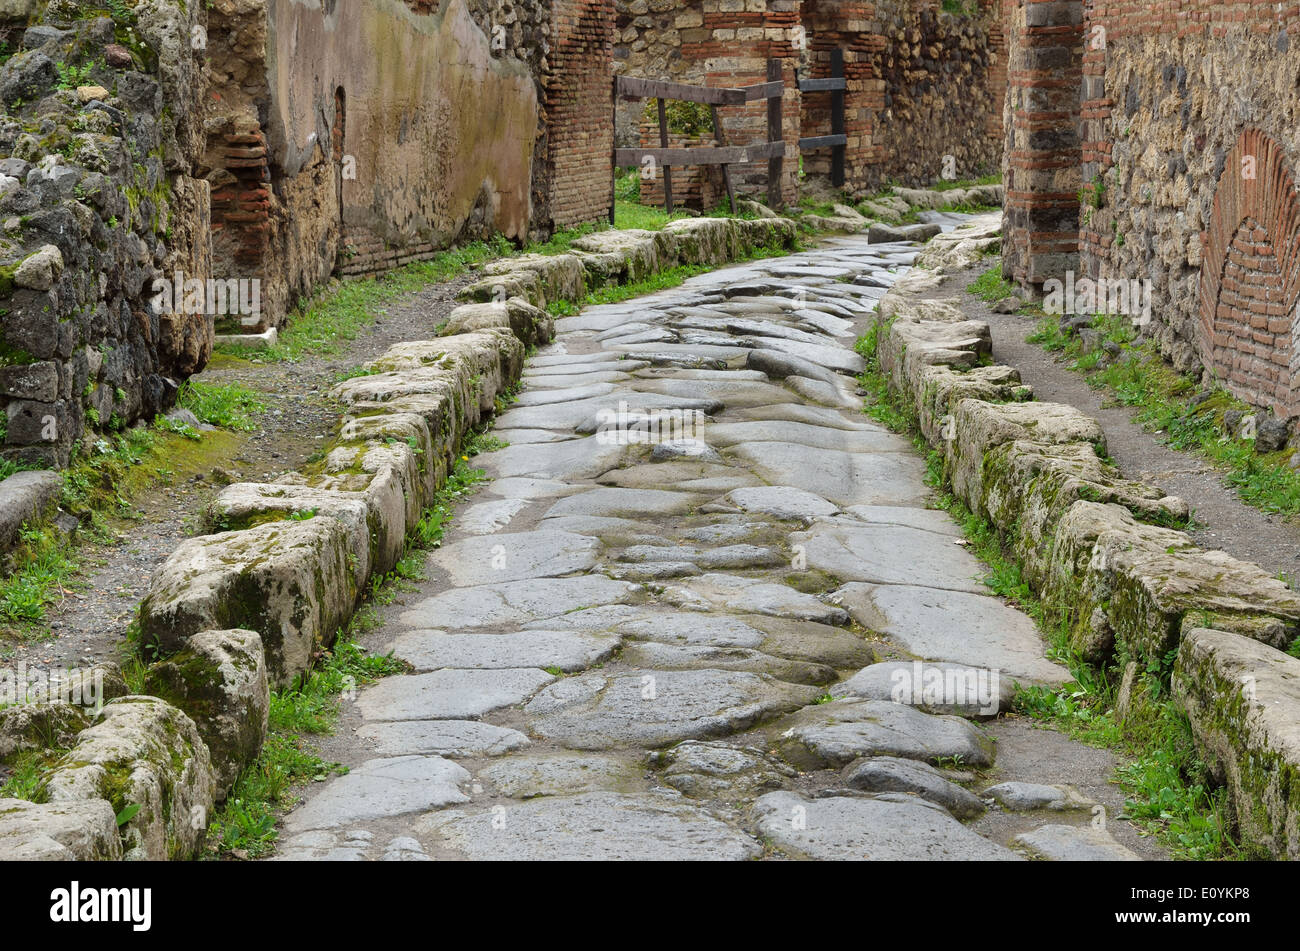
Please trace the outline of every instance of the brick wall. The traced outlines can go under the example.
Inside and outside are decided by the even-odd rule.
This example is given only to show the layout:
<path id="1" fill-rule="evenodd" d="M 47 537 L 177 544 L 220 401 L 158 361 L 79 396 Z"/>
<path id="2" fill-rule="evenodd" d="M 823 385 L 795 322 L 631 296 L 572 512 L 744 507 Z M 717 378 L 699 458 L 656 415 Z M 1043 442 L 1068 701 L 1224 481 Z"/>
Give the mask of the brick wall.
<path id="1" fill-rule="evenodd" d="M 1080 272 L 1093 277 L 1152 281 L 1152 322 L 1143 329 L 1176 368 L 1219 381 L 1245 400 L 1289 418 L 1298 414 L 1294 316 L 1300 294 L 1295 179 L 1300 157 L 1300 131 L 1293 118 L 1300 104 L 1294 77 L 1300 73 L 1300 4 L 1199 0 L 1085 0 L 1077 42 L 1080 56 L 1078 182 L 1096 200 L 1085 202 L 1076 219 Z M 1021 277 L 1016 266 L 1029 243 L 1013 213 L 1025 204 L 1022 191 L 1008 184 L 1008 270 Z M 1077 159 L 1062 142 L 1040 155 L 1065 167 Z"/>
<path id="2" fill-rule="evenodd" d="M 547 133 L 547 174 L 549 222 L 555 228 L 607 218 L 611 198 L 613 133 L 612 50 L 614 12 L 612 0 L 555 0 L 551 24 L 554 41 L 546 83 L 545 104 Z"/>

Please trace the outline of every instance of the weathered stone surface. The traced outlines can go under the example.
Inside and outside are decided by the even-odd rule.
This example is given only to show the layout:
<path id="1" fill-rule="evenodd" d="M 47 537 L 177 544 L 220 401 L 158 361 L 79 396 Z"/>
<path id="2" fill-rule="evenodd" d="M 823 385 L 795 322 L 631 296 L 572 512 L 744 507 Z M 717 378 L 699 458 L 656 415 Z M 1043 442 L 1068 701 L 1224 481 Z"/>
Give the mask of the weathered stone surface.
<path id="1" fill-rule="evenodd" d="M 945 811 L 922 800 L 888 801 L 867 798 L 831 797 L 810 800 L 791 792 L 772 792 L 757 800 L 753 810 L 759 833 L 793 856 L 819 860 L 928 861 L 964 861 L 1015 860 L 1018 856 L 967 829 Z"/>
<path id="2" fill-rule="evenodd" d="M 503 822 L 493 823 L 493 814 L 454 809 L 431 814 L 421 821 L 422 828 L 438 837 L 440 843 L 473 860 L 607 861 L 611 860 L 714 861 L 753 859 L 762 853 L 757 842 L 677 797 L 659 793 L 633 795 L 610 792 L 596 792 L 570 797 L 546 797 L 504 809 Z"/>
<path id="3" fill-rule="evenodd" d="M 778 680 L 800 684 L 826 684 L 835 680 L 836 672 L 828 665 L 781 658 L 744 648 L 670 644 L 646 641 L 625 646 L 620 654 L 621 661 L 635 667 L 662 669 L 697 669 L 738 670 L 767 674 Z"/>
<path id="4" fill-rule="evenodd" d="M 897 525 L 864 525 L 845 521 L 829 522 L 823 521 L 813 525 L 809 531 L 790 535 L 791 545 L 803 545 L 808 566 L 846 580 L 869 582 L 879 585 L 913 585 L 982 595 L 987 589 L 979 580 L 984 574 L 983 566 L 969 552 L 954 544 L 935 544 L 935 535 L 928 531 Z"/>
<path id="5" fill-rule="evenodd" d="M 931 716 L 908 706 L 890 702 L 849 699 L 841 699 L 806 708 L 769 726 L 768 732 L 777 742 L 784 757 L 797 767 L 808 769 L 840 767 L 863 756 L 891 756 L 932 762 L 943 759 L 955 759 L 966 765 L 980 767 L 991 765 L 993 761 L 993 742 L 969 721 L 949 716 Z"/>
<path id="6" fill-rule="evenodd" d="M 274 686 L 283 686 L 308 669 L 315 649 L 331 642 L 350 616 L 365 579 L 348 557 L 351 542 L 341 523 L 330 517 L 315 517 L 307 520 L 274 522 L 248 529 L 184 541 L 152 576 L 149 593 L 141 607 L 141 628 L 146 643 L 157 643 L 166 651 L 179 650 L 190 636 L 204 630 L 254 630 L 263 636 L 269 675 Z"/>
<path id="7" fill-rule="evenodd" d="M 264 651 L 260 636 L 251 630 L 203 631 L 189 638 L 182 650 L 153 665 L 147 672 L 144 692 L 161 698 L 190 715 L 208 748 L 215 782 L 215 799 L 223 801 L 245 767 L 259 755 L 266 734 L 270 699 Z"/>
<path id="8" fill-rule="evenodd" d="M 1209 629 L 1193 629 L 1184 634 L 1173 673 L 1173 693 L 1188 716 L 1198 748 L 1216 779 L 1226 784 L 1239 833 L 1244 841 L 1274 857 L 1295 860 L 1300 858 L 1300 660 L 1241 635 Z"/>
<path id="9" fill-rule="evenodd" d="M 534 306 L 522 298 L 513 297 L 504 301 L 462 305 L 452 311 L 442 332 L 443 336 L 465 333 L 492 327 L 503 327 L 508 329 L 527 346 L 532 347 L 548 343 L 554 336 L 554 319 L 549 313 Z"/>
<path id="10" fill-rule="evenodd" d="M 363 723 L 357 730 L 358 736 L 375 744 L 375 751 L 381 755 L 394 756 L 413 754 L 437 754 L 447 757 L 499 756 L 526 747 L 530 741 L 520 731 L 471 720 L 434 720 L 430 721 L 380 721 Z"/>
<path id="11" fill-rule="evenodd" d="M 845 608 L 861 626 L 884 633 L 910 653 L 918 657 L 996 672 L 1006 698 L 1016 683 L 1054 685 L 1065 684 L 1071 677 L 1066 669 L 1045 659 L 1046 646 L 1033 620 L 994 597 L 904 584 L 873 585 L 856 582 L 844 585 L 828 597 Z M 944 545 L 943 540 L 935 538 L 931 546 Z"/>
<path id="12" fill-rule="evenodd" d="M 576 749 L 608 749 L 623 746 L 656 747 L 686 739 L 706 739 L 741 731 L 770 716 L 799 707 L 815 698 L 818 688 L 786 684 L 749 672 L 706 670 L 634 670 L 612 674 L 593 672 L 559 681 L 544 690 L 523 708 L 535 732 Z"/>
<path id="13" fill-rule="evenodd" d="M 801 592 L 785 584 L 767 583 L 754 583 L 754 579 L 716 573 L 709 573 L 665 589 L 664 600 L 689 608 L 698 599 L 736 612 L 745 611 L 763 615 L 837 625 L 847 623 L 850 615 L 841 608 L 824 602 L 812 595 Z"/>
<path id="14" fill-rule="evenodd" d="M 430 554 L 426 564 L 433 577 L 442 577 L 454 586 L 468 586 L 561 576 L 591 569 L 596 563 L 601 548 L 600 541 L 585 535 L 549 529 L 492 536 L 470 537 L 445 544 Z"/>
<path id="15" fill-rule="evenodd" d="M 1300 634 L 1300 596 L 1258 566 L 1238 560 L 1221 551 L 1204 551 L 1194 546 L 1186 533 L 1138 523 L 1124 507 L 1082 501 L 1074 503 L 1058 523 L 1044 595 L 1079 605 L 1070 636 L 1073 645 L 1086 657 L 1096 661 L 1108 657 L 1119 640 L 1141 659 L 1160 658 L 1177 645 L 1184 618 L 1195 615 L 1221 629 L 1237 631 L 1275 647 L 1284 648 Z"/>
<path id="16" fill-rule="evenodd" d="M 1006 782 L 984 789 L 983 796 L 991 798 L 1008 811 L 1017 812 L 1043 810 L 1060 811 L 1082 809 L 1090 809 L 1095 803 L 1082 796 L 1075 790 L 1067 786 L 1057 786 L 1023 782 Z"/>
<path id="17" fill-rule="evenodd" d="M 821 497 L 839 506 L 866 504 L 921 504 L 925 498 L 923 487 L 923 465 L 919 459 L 898 453 L 861 453 L 830 450 L 810 451 L 808 447 L 795 443 L 773 442 L 741 443 L 727 450 L 726 454 L 737 459 L 773 486 L 791 486 Z"/>
<path id="18" fill-rule="evenodd" d="M 443 669 L 425 674 L 394 676 L 381 681 L 360 694 L 357 701 L 363 715 L 368 720 L 468 719 L 481 716 L 495 709 L 521 703 L 556 678 L 540 669 L 517 668 L 497 670 L 475 670 Z"/>
<path id="19" fill-rule="evenodd" d="M 508 668 L 557 668 L 566 672 L 583 669 L 608 659 L 622 642 L 618 634 L 572 631 L 553 631 L 535 630 L 497 634 L 457 634 L 434 630 L 414 630 L 402 633 L 391 645 L 392 654 L 409 663 L 418 671 L 430 671 L 445 668 L 501 669 Z"/>
<path id="20" fill-rule="evenodd" d="M 872 757 L 852 764 L 844 769 L 842 776 L 846 784 L 851 788 L 874 793 L 904 793 L 914 795 L 943 807 L 956 818 L 965 820 L 979 817 L 985 810 L 984 805 L 973 793 L 945 779 L 941 773 L 926 763 L 892 757 Z"/>
<path id="21" fill-rule="evenodd" d="M 115 815 L 135 805 L 139 810 L 120 827 L 125 859 L 153 860 L 194 858 L 201 846 L 208 816 L 214 804 L 215 781 L 207 747 L 190 716 L 156 697 L 130 696 L 109 702 L 94 725 L 80 734 L 73 749 L 59 761 L 44 780 L 40 791 L 51 803 L 106 799 Z"/>
<path id="22" fill-rule="evenodd" d="M 25 524 L 34 525 L 52 506 L 63 482 L 55 471 L 43 471 L 19 471 L 0 481 L 0 553 L 8 551 L 18 543 L 20 531 Z"/>
<path id="23" fill-rule="evenodd" d="M 1011 710 L 1016 690 L 1014 681 L 993 670 L 956 664 L 913 661 L 887 661 L 863 668 L 851 677 L 831 687 L 832 696 L 887 701 L 914 706 L 931 713 L 989 719 Z"/>
<path id="24" fill-rule="evenodd" d="M 784 788 L 796 774 L 793 769 L 758 749 L 733 747 L 722 743 L 688 740 L 672 748 L 651 754 L 651 763 L 662 770 L 659 775 L 662 782 L 693 798 L 723 798 L 729 801 L 751 799 L 765 791 Z"/>
<path id="25" fill-rule="evenodd" d="M 744 511 L 766 514 L 779 519 L 810 522 L 817 517 L 835 514 L 839 511 L 838 507 L 820 496 L 800 489 L 786 486 L 769 486 L 732 490 L 724 500 Z"/>
<path id="26" fill-rule="evenodd" d="M 0 861 L 113 861 L 122 859 L 122 848 L 113 807 L 104 800 L 57 802 L 38 804 L 16 799 L 0 799 Z"/>
<path id="27" fill-rule="evenodd" d="M 631 763 L 607 757 L 583 754 L 560 753 L 513 757 L 497 761 L 477 773 L 477 778 L 490 782 L 504 795 L 520 799 L 528 799 L 540 796 L 570 795 L 600 791 L 627 793 L 643 791 L 647 785 L 642 769 Z"/>
<path id="28" fill-rule="evenodd" d="M 1142 861 L 1141 857 L 1118 842 L 1107 831 L 1088 825 L 1076 826 L 1052 824 L 1016 836 L 1015 843 L 1029 851 L 1036 858 L 1058 861 Z"/>
<path id="29" fill-rule="evenodd" d="M 470 779 L 470 774 L 462 767 L 438 756 L 429 755 L 370 760 L 333 781 L 285 819 L 285 830 L 292 833 L 308 830 L 333 828 L 373 819 L 398 816 L 440 807 L 468 802 L 470 798 L 459 788 Z"/>
<path id="30" fill-rule="evenodd" d="M 450 590 L 420 602 L 399 617 L 399 624 L 405 627 L 432 628 L 459 628 L 522 623 L 555 616 L 577 608 L 627 601 L 641 590 L 639 585 L 613 580 L 597 574 L 571 578 L 551 579 L 543 587 L 531 581 L 509 582 Z"/>
<path id="31" fill-rule="evenodd" d="M 51 748 L 66 748 L 72 746 L 78 733 L 90 725 L 90 718 L 81 707 L 65 702 L 22 702 L 0 707 L 0 762 L 16 753 Z"/>

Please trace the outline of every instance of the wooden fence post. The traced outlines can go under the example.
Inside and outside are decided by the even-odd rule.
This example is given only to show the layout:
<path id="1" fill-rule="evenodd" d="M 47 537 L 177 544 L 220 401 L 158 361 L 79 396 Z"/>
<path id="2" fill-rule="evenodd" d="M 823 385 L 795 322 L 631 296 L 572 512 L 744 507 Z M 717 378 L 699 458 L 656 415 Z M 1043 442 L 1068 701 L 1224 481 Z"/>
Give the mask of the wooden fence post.
<path id="1" fill-rule="evenodd" d="M 782 206 L 782 187 L 783 155 L 769 157 L 768 168 L 768 184 L 767 195 L 769 207 L 779 213 Z M 783 142 L 782 106 L 783 96 L 779 95 L 768 99 L 767 115 L 768 143 Z M 782 61 L 777 58 L 769 58 L 767 64 L 767 78 L 769 82 L 782 80 Z"/>
<path id="2" fill-rule="evenodd" d="M 661 148 L 667 148 L 669 143 L 665 103 L 664 99 L 657 98 L 657 107 L 660 141 Z M 671 167 L 665 164 L 662 169 L 663 175 L 666 212 L 671 216 L 673 209 Z"/>
<path id="3" fill-rule="evenodd" d="M 831 95 L 831 107 L 832 135 L 842 135 L 846 133 L 845 114 L 845 89 L 833 89 Z M 842 188 L 845 181 L 845 167 L 846 145 L 837 145 L 832 148 L 831 182 L 834 187 Z M 831 50 L 831 78 L 840 78 L 844 77 L 843 50 L 837 47 Z"/>

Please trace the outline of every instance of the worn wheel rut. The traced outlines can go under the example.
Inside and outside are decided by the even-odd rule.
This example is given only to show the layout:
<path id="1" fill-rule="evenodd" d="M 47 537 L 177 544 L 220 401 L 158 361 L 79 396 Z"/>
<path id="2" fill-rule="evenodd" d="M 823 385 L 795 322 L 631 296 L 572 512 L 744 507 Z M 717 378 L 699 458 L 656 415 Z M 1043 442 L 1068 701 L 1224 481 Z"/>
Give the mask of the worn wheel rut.
<path id="1" fill-rule="evenodd" d="M 1064 683 L 1031 619 L 986 592 L 980 566 L 946 513 L 930 508 L 923 463 L 909 442 L 868 421 L 853 377 L 863 366 L 853 347 L 882 294 L 915 259 L 916 247 L 848 237 L 807 252 L 702 274 L 681 287 L 563 319 L 555 342 L 529 360 L 522 398 L 496 420 L 495 434 L 509 445 L 478 458 L 493 481 L 460 509 L 418 592 L 388 609 L 369 646 L 393 650 L 414 669 L 361 690 L 322 752 L 351 766 L 350 773 L 312 786 L 286 821 L 278 857 L 293 859 L 888 859 L 1159 858 L 1162 853 L 1123 822 L 1112 757 L 1007 714 L 1015 685 Z"/>

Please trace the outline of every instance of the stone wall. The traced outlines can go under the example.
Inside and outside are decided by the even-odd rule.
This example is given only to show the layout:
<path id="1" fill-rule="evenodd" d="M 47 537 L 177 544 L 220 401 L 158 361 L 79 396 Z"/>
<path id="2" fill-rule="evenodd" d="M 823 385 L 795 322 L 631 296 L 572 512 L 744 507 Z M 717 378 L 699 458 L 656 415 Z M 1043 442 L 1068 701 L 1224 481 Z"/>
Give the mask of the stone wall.
<path id="1" fill-rule="evenodd" d="M 967 178 L 997 172 L 1002 148 L 1002 112 L 1006 80 L 1005 43 L 999 0 L 972 0 L 965 14 L 945 13 L 939 0 L 691 0 L 675 4 L 667 0 L 618 0 L 615 70 L 629 76 L 717 86 L 738 86 L 764 82 L 767 56 L 785 60 L 784 134 L 787 145 L 784 192 L 788 199 L 798 193 L 798 138 L 831 134 L 830 95 L 824 92 L 800 95 L 794 79 L 829 77 L 831 49 L 843 49 L 845 74 L 846 190 L 859 196 L 889 183 L 928 184 L 944 176 Z M 766 141 L 765 106 L 762 102 L 719 110 L 732 144 Z M 637 146 L 642 104 L 634 101 L 617 103 L 617 137 L 621 147 Z M 804 152 L 803 173 L 824 178 L 830 171 L 830 150 Z M 737 177 L 748 192 L 763 192 L 766 186 L 766 163 L 756 163 Z"/>
<path id="2" fill-rule="evenodd" d="M 0 403 L 7 409 L 0 453 L 32 463 L 64 466 L 87 431 L 119 428 L 169 409 L 182 380 L 204 367 L 216 333 L 257 334 L 279 326 L 295 304 L 335 274 L 369 274 L 428 257 L 456 243 L 497 234 L 522 242 L 608 213 L 612 178 L 611 5 L 605 0 L 285 0 L 126 0 L 109 19 L 100 0 L 9 0 L 0 11 L 0 65 L 0 317 Z"/>
<path id="3" fill-rule="evenodd" d="M 1300 140 L 1293 117 L 1299 104 L 1300 5 L 1200 1 L 1179 3 L 1144 0 L 1088 0 L 1084 2 L 1010 0 L 1013 48 L 1009 121 L 1005 263 L 1007 274 L 1033 286 L 1071 270 L 1093 278 L 1152 280 L 1153 321 L 1144 329 L 1177 369 L 1219 381 L 1238 396 L 1285 419 L 1300 414 L 1299 358 L 1293 348 L 1300 242 L 1295 186 Z"/>
<path id="4" fill-rule="evenodd" d="M 0 341 L 0 401 L 5 407 L 3 457 L 40 465 L 66 465 L 86 426 L 114 429 L 169 408 L 182 379 L 204 366 L 212 344 L 211 321 L 180 306 L 153 306 L 156 281 L 182 273 L 188 280 L 208 278 L 208 183 L 190 177 L 199 142 L 201 81 L 199 60 L 189 41 L 202 12 L 169 0 L 140 0 L 131 16 L 118 22 L 96 14 L 96 4 L 64 0 L 47 4 L 38 23 L 34 4 L 2 24 L 12 54 L 0 67 Z"/>

